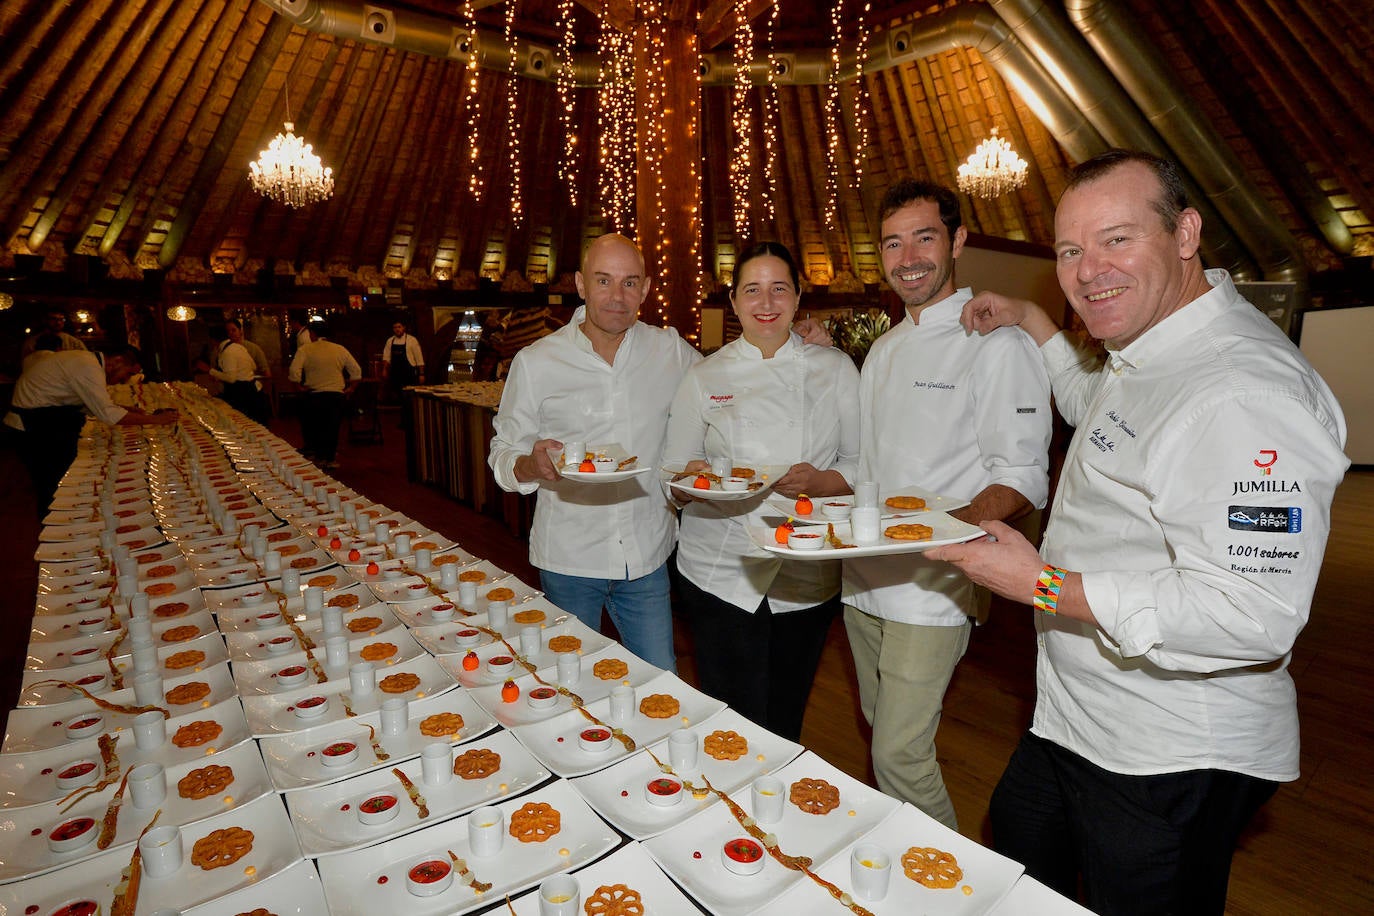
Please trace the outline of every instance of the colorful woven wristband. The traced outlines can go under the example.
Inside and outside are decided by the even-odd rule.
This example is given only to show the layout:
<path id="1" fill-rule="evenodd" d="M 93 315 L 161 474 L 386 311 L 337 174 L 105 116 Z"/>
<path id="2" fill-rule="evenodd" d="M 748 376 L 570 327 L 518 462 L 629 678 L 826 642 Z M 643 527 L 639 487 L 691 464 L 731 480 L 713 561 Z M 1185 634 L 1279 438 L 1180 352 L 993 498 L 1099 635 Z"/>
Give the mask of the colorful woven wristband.
<path id="1" fill-rule="evenodd" d="M 1032 597 L 1032 603 L 1035 609 L 1052 615 L 1057 613 L 1057 606 L 1065 578 L 1068 573 L 1064 569 L 1046 564 L 1039 573 Z"/>

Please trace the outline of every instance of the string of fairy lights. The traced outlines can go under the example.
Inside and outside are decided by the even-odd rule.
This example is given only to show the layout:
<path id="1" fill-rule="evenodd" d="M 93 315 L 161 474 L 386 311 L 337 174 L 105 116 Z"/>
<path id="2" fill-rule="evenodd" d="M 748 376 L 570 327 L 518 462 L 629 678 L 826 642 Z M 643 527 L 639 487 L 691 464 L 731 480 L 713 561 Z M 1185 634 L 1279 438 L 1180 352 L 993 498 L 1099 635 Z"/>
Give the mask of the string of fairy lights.
<path id="1" fill-rule="evenodd" d="M 561 39 L 559 49 L 559 66 L 555 75 L 556 89 L 559 101 L 558 108 L 559 124 L 565 139 L 564 155 L 558 161 L 557 178 L 566 187 L 568 204 L 573 207 L 577 206 L 579 189 L 577 180 L 580 149 L 576 130 L 575 109 L 575 77 L 573 65 L 576 40 L 575 21 L 573 14 L 574 0 L 559 0 L 558 13 L 562 26 Z"/>
<path id="2" fill-rule="evenodd" d="M 514 0 L 507 0 L 504 27 L 504 36 L 509 57 L 509 75 L 506 94 L 506 125 L 507 151 L 510 175 L 509 187 L 511 198 L 510 210 L 512 226 L 519 227 L 523 222 L 521 139 L 522 134 L 519 110 L 519 90 L 521 82 L 518 78 L 518 45 L 514 32 L 518 3 Z"/>
<path id="3" fill-rule="evenodd" d="M 476 24 L 472 3 L 468 0 L 461 9 L 471 42 L 465 76 L 461 115 L 465 123 L 468 151 L 465 169 L 468 179 L 468 190 L 475 203 L 481 201 L 485 185 L 478 128 L 480 123 L 479 88 L 479 56 L 476 44 Z"/>
<path id="4" fill-rule="evenodd" d="M 766 44 L 768 50 L 766 84 L 763 90 L 762 122 L 765 148 L 765 174 L 768 185 L 768 191 L 763 200 L 763 212 L 770 223 L 776 219 L 775 201 L 780 193 L 780 181 L 778 159 L 780 152 L 779 136 L 780 124 L 778 77 L 780 67 L 775 45 L 775 40 L 780 14 L 780 3 L 770 4 L 770 12 L 766 35 Z"/>
<path id="5" fill-rule="evenodd" d="M 749 207 L 752 196 L 753 152 L 753 89 L 750 66 L 754 59 L 754 33 L 751 20 L 748 15 L 748 0 L 735 0 L 736 25 L 733 52 L 734 74 L 731 110 L 731 120 L 734 133 L 734 148 L 729 167 L 730 182 L 733 198 L 733 217 L 736 236 L 742 239 L 751 236 Z"/>
<path id="6" fill-rule="evenodd" d="M 555 78 L 559 129 L 566 143 L 555 168 L 570 207 L 579 205 L 582 168 L 595 165 L 595 202 L 606 229 L 636 237 L 636 193 L 651 194 L 654 212 L 662 213 L 665 205 L 665 165 L 675 138 L 668 137 L 663 117 L 639 117 L 639 111 L 661 112 L 669 97 L 665 66 L 652 66 L 640 75 L 637 95 L 635 59 L 666 62 L 661 0 L 642 0 L 636 8 L 634 32 L 621 31 L 602 16 L 597 37 L 598 78 L 594 164 L 578 139 L 575 0 L 558 0 L 559 44 Z M 780 24 L 781 2 L 770 3 L 761 41 L 767 65 L 761 83 L 755 86 L 753 65 L 761 45 L 749 13 L 751 0 L 734 0 L 733 82 L 730 93 L 731 156 L 728 170 L 733 228 L 738 240 L 753 237 L 755 215 L 771 225 L 776 219 L 782 181 L 781 79 L 786 69 L 774 43 Z M 825 163 L 823 218 L 826 229 L 838 229 L 841 187 L 862 181 L 871 138 L 870 96 L 865 75 L 871 35 L 871 0 L 862 0 L 857 16 L 849 14 L 849 0 L 833 0 L 830 10 L 831 44 L 822 98 Z M 474 0 L 464 0 L 460 12 L 473 38 L 463 82 L 461 116 L 469 144 L 464 166 L 467 189 L 475 202 L 480 202 L 489 183 L 482 155 L 484 137 L 490 134 L 481 106 Z M 505 95 L 505 151 L 509 172 L 511 224 L 518 227 L 524 221 L 521 102 L 516 27 L 517 0 L 507 0 L 503 33 L 509 64 Z M 656 270 L 655 301 L 660 322 L 666 321 L 672 246 L 683 243 L 697 269 L 692 313 L 695 318 L 705 295 L 706 275 L 700 271 L 701 232 L 677 241 L 665 229 L 645 253 Z M 851 121 L 856 143 L 846 156 L 844 86 L 853 80 Z M 854 73 L 842 74 L 846 24 L 854 23 Z M 699 189 L 700 166 L 695 157 L 687 157 L 691 186 Z M 699 92 L 693 94 L 690 131 L 699 131 Z M 692 209 L 692 225 L 699 226 L 699 204 Z M 693 55 L 700 36 L 692 31 Z M 637 189 L 638 176 L 649 179 Z M 700 143 L 695 135 L 682 142 Z M 761 135 L 763 150 L 755 149 Z"/>

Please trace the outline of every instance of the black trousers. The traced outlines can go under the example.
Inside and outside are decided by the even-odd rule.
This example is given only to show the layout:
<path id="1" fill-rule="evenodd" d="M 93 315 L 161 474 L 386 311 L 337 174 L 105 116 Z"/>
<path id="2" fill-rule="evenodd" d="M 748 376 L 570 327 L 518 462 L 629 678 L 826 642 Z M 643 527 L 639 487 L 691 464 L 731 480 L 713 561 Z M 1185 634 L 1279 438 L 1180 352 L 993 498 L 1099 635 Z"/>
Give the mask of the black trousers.
<path id="1" fill-rule="evenodd" d="M 677 580 L 684 610 L 695 644 L 695 661 L 701 690 L 723 701 L 750 720 L 790 740 L 799 741 L 807 702 L 829 628 L 841 605 L 838 595 L 812 608 L 774 615 L 766 597 L 753 613 L 746 612 L 696 586 L 681 575 Z"/>
<path id="2" fill-rule="evenodd" d="M 223 382 L 221 396 L 229 405 L 257 422 L 265 424 L 270 420 L 270 410 L 265 396 L 254 381 Z"/>
<path id="3" fill-rule="evenodd" d="M 342 392 L 310 392 L 304 398 L 300 410 L 300 419 L 304 451 L 320 462 L 331 462 L 335 460 L 340 429 L 344 415 L 345 397 Z"/>
<path id="4" fill-rule="evenodd" d="M 77 455 L 80 433 L 85 421 L 85 413 L 81 407 L 50 407 L 42 408 L 15 409 L 24 423 L 25 431 L 20 438 L 19 452 L 32 480 L 39 518 L 44 517 L 48 512 L 57 487 Z"/>
<path id="5" fill-rule="evenodd" d="M 1224 913 L 1232 855 L 1242 830 L 1276 790 L 1278 783 L 1228 771 L 1209 769 L 1148 776 L 1130 776 L 1111 772 L 1056 744 L 1027 732 L 1012 756 L 989 804 L 995 850 L 1025 864 L 1027 874 L 1074 900 L 1081 875 L 1086 905 L 1097 913 L 1187 916 Z"/>

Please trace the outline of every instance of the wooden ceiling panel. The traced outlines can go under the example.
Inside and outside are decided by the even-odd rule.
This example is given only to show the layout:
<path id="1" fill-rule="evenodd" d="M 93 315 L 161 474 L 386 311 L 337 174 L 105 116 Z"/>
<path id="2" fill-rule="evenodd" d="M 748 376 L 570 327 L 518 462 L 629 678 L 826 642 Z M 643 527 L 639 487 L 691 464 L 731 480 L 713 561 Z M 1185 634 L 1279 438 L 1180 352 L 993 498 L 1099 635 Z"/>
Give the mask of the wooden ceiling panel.
<path id="1" fill-rule="evenodd" d="M 82 4 L 17 0 L 0 11 L 0 264 L 19 254 L 41 253 L 56 270 L 68 253 L 94 253 L 116 264 L 169 269 L 174 277 L 276 263 L 278 271 L 383 272 L 423 283 L 437 267 L 453 277 L 476 277 L 484 267 L 557 278 L 575 271 L 585 237 L 601 230 L 604 182 L 596 169 L 597 90 L 574 90 L 574 115 L 581 137 L 575 206 L 556 171 L 567 150 L 554 84 L 515 76 L 520 168 L 509 167 L 507 72 L 482 71 L 470 106 L 465 62 L 303 30 L 258 0 L 91 0 Z M 976 50 L 958 47 L 865 74 L 869 112 L 861 122 L 853 83 L 843 86 L 836 184 L 827 165 L 826 87 L 784 84 L 778 88 L 779 140 L 776 175 L 765 170 L 761 105 L 756 100 L 749 239 L 736 238 L 728 164 L 733 154 L 729 87 L 703 87 L 702 268 L 710 274 L 753 238 L 774 237 L 789 245 L 817 278 L 848 273 L 870 282 L 877 267 L 875 205 L 886 185 L 908 175 L 952 184 L 956 167 L 995 126 L 1032 165 L 1027 187 L 992 202 L 966 200 L 966 222 L 977 232 L 1045 245 L 1053 238 L 1052 208 L 1072 161 L 1036 112 Z M 1374 254 L 1374 178 L 1356 153 L 1374 144 L 1373 24 L 1350 8 L 1307 0 L 1101 0 L 1139 19 L 1162 60 L 1235 157 L 1259 198 L 1293 236 L 1309 270 L 1341 266 L 1350 254 Z M 285 121 L 288 90 L 297 131 L 336 172 L 334 198 L 297 212 L 260 198 L 246 186 L 247 165 Z M 815 52 L 829 47 L 829 2 L 782 0 L 780 41 L 810 40 Z M 549 44 L 559 35 L 557 0 L 523 0 L 521 33 Z M 911 21 L 971 2 L 906 3 L 877 1 L 869 18 L 880 25 Z M 673 9 L 704 9 L 714 22 L 733 22 L 735 0 L 701 4 L 680 0 Z M 461 21 L 453 2 L 410 0 L 396 7 Z M 596 46 L 595 16 L 582 4 L 574 14 L 588 47 Z M 510 200 L 518 176 L 526 214 L 522 224 L 510 219 Z M 482 23 L 500 23 L 505 5 L 485 3 L 475 14 Z M 760 43 L 765 16 L 754 20 Z"/>

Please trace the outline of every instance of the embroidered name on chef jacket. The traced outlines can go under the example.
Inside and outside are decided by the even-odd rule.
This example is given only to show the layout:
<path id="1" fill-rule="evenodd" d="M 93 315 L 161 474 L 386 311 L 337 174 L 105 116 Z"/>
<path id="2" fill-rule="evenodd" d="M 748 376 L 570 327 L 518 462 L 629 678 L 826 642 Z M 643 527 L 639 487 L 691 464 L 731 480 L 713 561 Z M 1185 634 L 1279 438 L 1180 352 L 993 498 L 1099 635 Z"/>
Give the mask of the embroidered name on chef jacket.
<path id="1" fill-rule="evenodd" d="M 951 391 L 956 390 L 958 386 L 954 384 L 937 380 L 914 380 L 911 386 L 916 389 L 947 390 Z"/>

